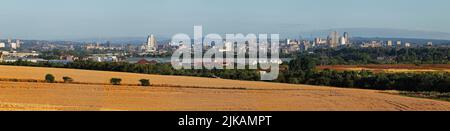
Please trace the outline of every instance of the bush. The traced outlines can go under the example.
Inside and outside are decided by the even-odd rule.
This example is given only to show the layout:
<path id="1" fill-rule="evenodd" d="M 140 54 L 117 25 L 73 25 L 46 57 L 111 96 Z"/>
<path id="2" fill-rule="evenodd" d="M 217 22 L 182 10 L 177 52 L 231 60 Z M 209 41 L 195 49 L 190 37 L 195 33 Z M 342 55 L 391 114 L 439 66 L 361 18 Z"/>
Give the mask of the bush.
<path id="1" fill-rule="evenodd" d="M 111 78 L 110 81 L 111 84 L 116 85 L 120 85 L 122 80 L 123 79 L 117 78 Z"/>
<path id="2" fill-rule="evenodd" d="M 150 86 L 151 84 L 150 85 L 150 80 L 148 79 L 142 79 L 140 80 L 139 80 L 141 84 L 141 86 Z"/>
<path id="3" fill-rule="evenodd" d="M 45 81 L 50 83 L 54 83 L 55 81 L 55 77 L 51 74 L 47 74 L 45 77 Z"/>
<path id="4" fill-rule="evenodd" d="M 64 82 L 67 83 L 72 83 L 74 80 L 70 77 L 64 76 L 66 77 L 63 77 Z"/>

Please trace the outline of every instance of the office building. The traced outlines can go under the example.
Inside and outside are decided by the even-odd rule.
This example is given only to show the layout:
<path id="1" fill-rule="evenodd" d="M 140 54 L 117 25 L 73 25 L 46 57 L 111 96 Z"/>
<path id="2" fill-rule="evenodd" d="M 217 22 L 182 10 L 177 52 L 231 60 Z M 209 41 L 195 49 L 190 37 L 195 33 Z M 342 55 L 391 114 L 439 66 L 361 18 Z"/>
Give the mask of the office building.
<path id="1" fill-rule="evenodd" d="M 432 47 L 433 46 L 433 42 L 427 42 L 427 46 Z"/>
<path id="2" fill-rule="evenodd" d="M 328 43 L 331 48 L 334 48 L 338 46 L 339 40 L 339 36 L 338 32 L 334 31 L 335 32 L 332 32 L 328 38 Z"/>
<path id="3" fill-rule="evenodd" d="M 16 42 L 16 48 L 20 48 L 21 44 L 21 41 L 17 39 Z"/>
<path id="4" fill-rule="evenodd" d="M 157 43 L 156 39 L 154 35 L 149 35 L 151 36 L 148 36 L 146 47 L 147 52 L 155 52 L 157 49 Z"/>
<path id="5" fill-rule="evenodd" d="M 346 45 L 347 44 L 347 40 L 343 35 L 340 39 L 340 44 L 342 45 Z"/>
<path id="6" fill-rule="evenodd" d="M 348 32 L 344 32 L 343 38 L 344 37 L 345 38 L 345 42 L 346 44 L 350 44 L 350 40 L 349 33 Z"/>
<path id="7" fill-rule="evenodd" d="M 399 47 L 403 44 L 402 43 L 401 41 L 397 41 L 397 47 Z"/>
<path id="8" fill-rule="evenodd" d="M 405 43 L 405 47 L 411 47 L 411 44 L 409 43 Z"/>
<path id="9" fill-rule="evenodd" d="M 10 43 L 10 48 L 13 49 L 17 49 L 18 47 L 17 48 L 17 43 Z"/>
<path id="10" fill-rule="evenodd" d="M 387 47 L 392 47 L 393 46 L 393 42 L 394 41 L 390 40 L 388 41 L 387 42 Z"/>

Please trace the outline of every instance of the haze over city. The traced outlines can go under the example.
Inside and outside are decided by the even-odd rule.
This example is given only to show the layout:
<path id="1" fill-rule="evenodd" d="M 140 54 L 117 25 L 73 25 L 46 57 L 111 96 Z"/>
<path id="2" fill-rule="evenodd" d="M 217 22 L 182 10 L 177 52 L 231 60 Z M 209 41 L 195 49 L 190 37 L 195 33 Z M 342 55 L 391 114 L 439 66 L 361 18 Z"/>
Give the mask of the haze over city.
<path id="1" fill-rule="evenodd" d="M 435 0 L 431 1 L 415 0 L 374 0 L 370 1 L 352 0 L 280 0 L 276 1 L 202 0 L 131 0 L 127 1 L 117 0 L 98 0 L 94 1 L 86 0 L 42 0 L 38 1 L 28 0 L 4 0 L 0 9 L 0 39 L 12 38 L 50 40 L 71 40 L 97 38 L 144 37 L 149 34 L 154 34 L 160 37 L 165 37 L 169 38 L 176 33 L 192 33 L 193 25 L 203 25 L 206 33 L 279 33 L 283 36 L 295 36 L 302 35 L 307 38 L 311 35 L 324 35 L 316 32 L 327 32 L 334 30 L 356 29 L 360 32 L 349 31 L 353 36 L 384 37 L 382 34 L 390 33 L 395 34 L 399 37 L 408 37 L 425 36 L 423 38 L 450 39 L 449 30 L 450 17 L 445 12 L 450 12 L 448 0 Z M 380 33 L 373 33 L 375 28 Z"/>
<path id="2" fill-rule="evenodd" d="M 303 128 L 311 122 L 321 125 L 314 128 L 330 125 L 358 125 L 365 123 L 372 128 L 375 122 L 380 127 L 400 122 L 425 124 L 419 120 L 432 121 L 432 125 L 445 125 L 436 123 L 436 118 L 421 118 L 409 113 L 397 116 L 390 113 L 382 117 L 378 112 L 376 117 L 359 114 L 354 119 L 348 114 L 334 116 L 328 113 L 323 116 L 306 112 L 312 116 L 289 112 L 308 111 L 450 111 L 450 14 L 450 0 L 263 0 L 51 0 L 2 0 L 0 10 L 0 111 L 159 111 L 155 114 L 133 115 L 147 119 L 130 118 L 133 114 L 98 116 L 90 113 L 86 116 L 81 115 L 52 118 L 47 115 L 33 116 L 29 119 L 14 115 L 10 118 L 1 118 L 7 121 L 30 120 L 36 125 L 58 125 L 51 121 L 37 124 L 43 117 L 80 126 L 80 122 L 97 125 L 99 120 L 109 124 L 99 126 L 123 125 L 123 121 L 134 123 L 125 129 L 139 125 L 156 129 L 154 125 L 160 126 L 164 129 L 171 126 L 191 129 L 225 127 L 229 129 L 267 128 L 293 126 Z M 395 118 L 404 118 L 414 122 L 408 122 Z M 449 117 L 434 114 L 425 116 Z M 293 120 L 283 118 L 280 113 Z M 31 125 L 20 121 L 21 125 Z M 362 118 L 373 119 L 368 121 Z"/>

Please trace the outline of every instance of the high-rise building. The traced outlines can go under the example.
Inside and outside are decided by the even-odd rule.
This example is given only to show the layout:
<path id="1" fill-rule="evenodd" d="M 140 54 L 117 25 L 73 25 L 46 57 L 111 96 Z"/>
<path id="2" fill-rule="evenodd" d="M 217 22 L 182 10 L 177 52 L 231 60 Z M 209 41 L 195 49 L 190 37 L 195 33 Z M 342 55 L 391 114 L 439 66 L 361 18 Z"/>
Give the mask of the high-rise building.
<path id="1" fill-rule="evenodd" d="M 331 48 L 334 48 L 338 46 L 339 40 L 339 36 L 338 32 L 334 31 L 335 32 L 332 32 L 328 38 L 328 43 Z"/>
<path id="2" fill-rule="evenodd" d="M 111 42 L 109 41 L 108 40 L 105 44 L 107 48 L 111 48 L 112 46 Z"/>
<path id="3" fill-rule="evenodd" d="M 345 43 L 348 44 L 350 43 L 350 38 L 348 32 L 344 32 L 343 38 L 344 36 L 345 40 Z"/>
<path id="4" fill-rule="evenodd" d="M 393 42 L 394 41 L 390 40 L 388 41 L 387 42 L 387 47 L 392 47 L 393 46 Z"/>
<path id="5" fill-rule="evenodd" d="M 0 41 L 0 48 L 5 48 L 6 46 L 6 44 Z M 1 57 L 1 53 L 0 51 L 0 55 Z"/>
<path id="6" fill-rule="evenodd" d="M 433 42 L 427 42 L 427 46 L 432 47 L 433 46 Z"/>
<path id="7" fill-rule="evenodd" d="M 149 35 L 151 36 L 148 36 L 146 48 L 147 50 L 147 52 L 155 52 L 157 49 L 157 44 L 156 39 L 154 35 Z"/>
<path id="8" fill-rule="evenodd" d="M 311 48 L 312 44 L 311 45 L 310 41 L 306 40 L 303 40 L 301 43 L 301 50 L 302 48 L 305 52 L 306 51 L 310 48 Z"/>
<path id="9" fill-rule="evenodd" d="M 346 45 L 347 43 L 347 41 L 345 37 L 343 36 L 341 37 L 340 38 L 340 44 L 342 45 Z"/>
<path id="10" fill-rule="evenodd" d="M 399 47 L 403 44 L 402 43 L 401 41 L 397 41 L 397 47 Z"/>
<path id="11" fill-rule="evenodd" d="M 17 43 L 10 43 L 11 50 L 12 49 L 17 49 Z"/>
<path id="12" fill-rule="evenodd" d="M 16 47 L 19 48 L 20 48 L 21 42 L 18 38 L 16 41 Z"/>
<path id="13" fill-rule="evenodd" d="M 321 38 L 317 37 L 314 39 L 314 43 L 317 44 L 321 44 Z"/>
<path id="14" fill-rule="evenodd" d="M 411 47 L 411 44 L 409 43 L 405 43 L 405 47 Z"/>

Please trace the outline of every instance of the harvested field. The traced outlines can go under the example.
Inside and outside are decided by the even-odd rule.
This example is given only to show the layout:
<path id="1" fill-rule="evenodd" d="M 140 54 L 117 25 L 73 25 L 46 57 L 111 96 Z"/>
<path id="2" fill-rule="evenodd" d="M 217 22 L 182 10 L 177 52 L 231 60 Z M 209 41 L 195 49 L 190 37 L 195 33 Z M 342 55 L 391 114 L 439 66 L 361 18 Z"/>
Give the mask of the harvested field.
<path id="1" fill-rule="evenodd" d="M 45 68 L 5 66 L 0 66 L 0 79 L 6 79 L 43 80 L 45 74 L 50 73 L 55 75 L 60 82 L 62 76 L 71 76 L 76 82 L 95 83 L 105 83 L 104 85 L 94 84 L 75 84 L 53 83 L 0 81 L 0 110 L 120 110 L 181 111 L 295 111 L 398 111 L 421 110 L 450 110 L 450 102 L 401 96 L 372 90 L 348 89 L 315 86 L 241 81 L 175 76 L 165 76 L 125 73 L 80 70 Z M 123 79 L 123 83 L 130 84 L 138 84 L 138 80 L 144 78 L 150 79 L 154 83 L 162 85 L 179 85 L 170 87 L 161 87 L 156 85 L 151 87 L 131 86 L 118 86 L 106 85 L 111 77 L 118 77 Z"/>

